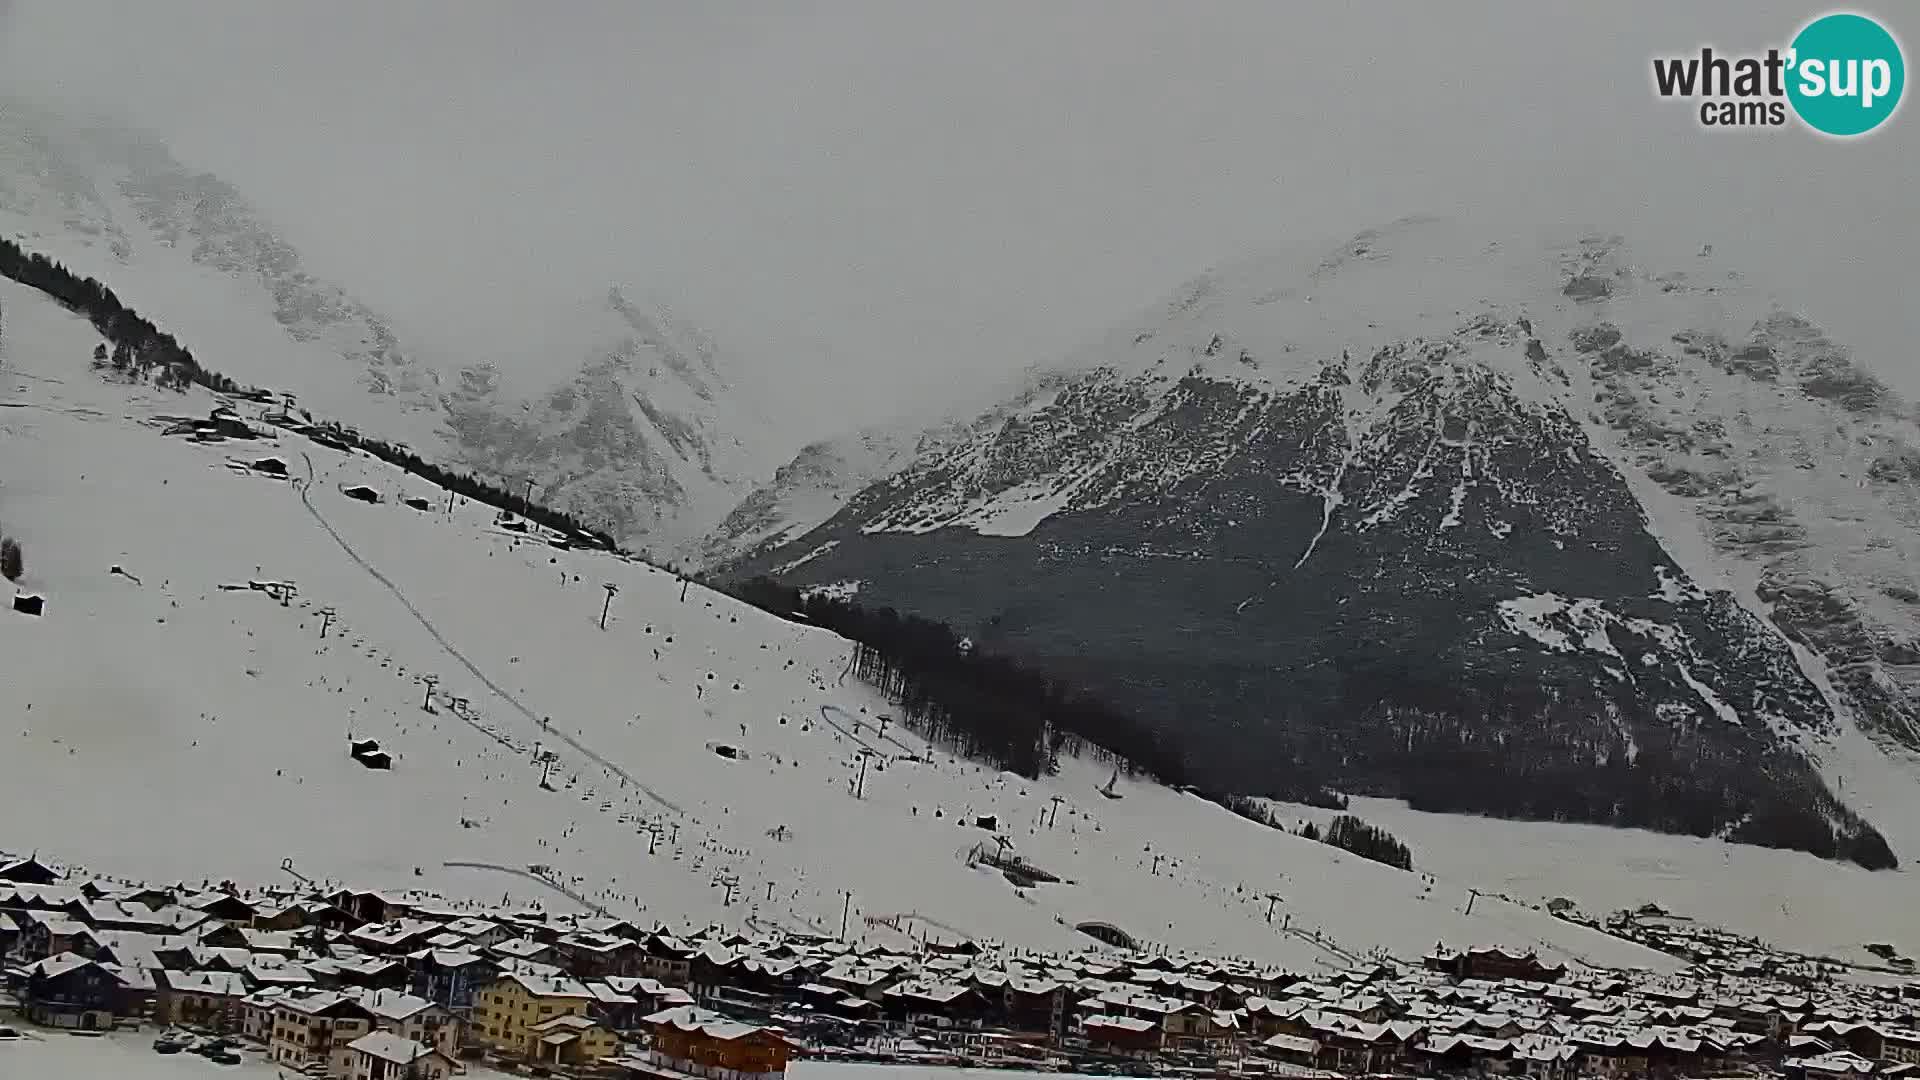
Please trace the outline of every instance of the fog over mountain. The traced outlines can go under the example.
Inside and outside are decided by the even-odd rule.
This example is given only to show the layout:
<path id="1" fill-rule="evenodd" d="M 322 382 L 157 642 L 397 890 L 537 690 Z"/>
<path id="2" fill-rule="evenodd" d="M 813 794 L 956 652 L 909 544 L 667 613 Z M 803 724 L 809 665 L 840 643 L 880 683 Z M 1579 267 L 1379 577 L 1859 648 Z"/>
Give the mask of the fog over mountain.
<path id="1" fill-rule="evenodd" d="M 1702 132 L 1684 106 L 1653 98 L 1648 57 L 1697 47 L 1762 48 L 1786 38 L 1811 12 L 1793 4 L 1621 4 L 1549 11 L 1520 3 L 1326 10 L 1257 3 L 837 4 L 467 3 L 298 4 L 287 0 L 191 0 L 152 6 L 86 0 L 0 2 L 0 77 L 9 93 L 123 117 L 157 132 L 182 160 L 246 191 L 319 273 L 385 313 L 405 340 L 443 360 L 562 378 L 592 341 L 571 314 L 613 284 L 665 300 L 748 359 L 755 381 L 778 392 L 792 442 L 995 397 L 1005 376 L 1054 356 L 1206 266 L 1251 254 L 1320 251 L 1363 225 L 1411 213 L 1495 207 L 1508 216 L 1634 232 L 1699 234 L 1850 344 L 1860 362 L 1906 392 L 1920 390 L 1907 294 L 1916 276 L 1903 231 L 1889 226 L 1920 163 L 1911 116 L 1858 144 L 1827 143 L 1801 131 Z"/>

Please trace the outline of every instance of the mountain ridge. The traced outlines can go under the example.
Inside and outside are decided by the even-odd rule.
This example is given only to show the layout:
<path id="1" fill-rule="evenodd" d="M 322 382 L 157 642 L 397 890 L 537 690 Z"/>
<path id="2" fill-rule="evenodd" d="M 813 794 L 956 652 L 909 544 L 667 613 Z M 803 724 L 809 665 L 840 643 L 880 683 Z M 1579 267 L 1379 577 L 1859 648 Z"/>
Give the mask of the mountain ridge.
<path id="1" fill-rule="evenodd" d="M 1746 376 L 1703 350 L 1688 352 L 1689 334 L 1734 335 L 1756 326 L 1778 343 L 1796 380 L 1772 385 L 1771 414 L 1869 417 L 1883 443 L 1912 436 L 1904 408 L 1799 318 L 1744 285 L 1705 251 L 1686 254 L 1678 269 L 1648 270 L 1620 238 L 1593 231 L 1489 236 L 1470 223 L 1414 218 L 1365 232 L 1303 273 L 1275 259 L 1209 271 L 1159 309 L 1105 336 L 960 440 L 917 458 L 855 496 L 831 521 L 731 564 L 740 573 L 779 570 L 800 583 L 860 590 L 861 599 L 945 619 L 1110 693 L 1134 695 L 1257 792 L 1249 759 L 1327 770 L 1335 781 L 1374 794 L 1406 794 L 1419 757 L 1335 714 L 1374 718 L 1426 706 L 1380 694 L 1382 684 L 1440 704 L 1439 715 L 1518 707 L 1530 720 L 1492 732 L 1454 732 L 1468 746 L 1482 736 L 1540 741 L 1531 752 L 1551 776 L 1503 811 L 1516 816 L 1568 814 L 1697 833 L 1711 816 L 1677 786 L 1622 818 L 1622 780 L 1592 766 L 1645 760 L 1648 782 L 1686 772 L 1659 755 L 1680 754 L 1728 808 L 1710 829 L 1757 834 L 1769 784 L 1791 792 L 1806 830 L 1817 817 L 1848 833 L 1841 807 L 1799 745 L 1832 737 L 1837 710 L 1883 738 L 1899 738 L 1908 701 L 1888 690 L 1884 712 L 1855 683 L 1882 690 L 1893 675 L 1839 673 L 1833 700 L 1802 670 L 1795 644 L 1831 657 L 1857 641 L 1795 616 L 1767 581 L 1796 580 L 1808 550 L 1739 547 L 1711 536 L 1706 559 L 1683 569 L 1667 551 L 1665 535 L 1691 523 L 1654 517 L 1628 472 L 1661 479 L 1699 454 L 1765 462 L 1779 449 L 1763 437 L 1723 446 L 1671 434 L 1674 403 L 1737 395 Z M 1653 413 L 1638 396 L 1622 405 L 1637 380 L 1665 380 Z M 1560 702 L 1508 700 L 1530 680 L 1566 697 Z M 1882 514 L 1876 543 L 1898 543 L 1901 513 Z M 1891 574 L 1883 559 L 1821 560 Z M 1125 608 L 1106 596 L 1123 581 L 1140 600 Z M 1234 699 L 1274 700 L 1282 716 L 1268 716 Z M 1489 759 L 1464 770 L 1491 783 L 1500 772 Z M 1419 628 L 1448 627 L 1460 640 L 1431 640 Z M 1444 779 L 1421 781 L 1440 802 Z"/>
<path id="2" fill-rule="evenodd" d="M 82 122 L 9 98 L 0 110 L 0 222 L 30 247 L 104 280 L 142 308 L 164 312 L 173 330 L 211 365 L 245 382 L 272 389 L 367 433 L 457 462 L 502 483 L 519 484 L 531 476 L 547 495 L 581 516 L 667 551 L 717 523 L 753 482 L 777 465 L 777 446 L 739 379 L 713 367 L 720 354 L 712 341 L 657 303 L 641 304 L 612 289 L 575 312 L 581 353 L 561 356 L 532 376 L 509 380 L 490 362 L 466 362 L 403 340 L 389 319 L 339 286 L 308 271 L 298 250 L 234 184 L 183 163 L 159 140 L 138 130 L 102 122 Z M 622 358 L 635 362 L 644 351 L 668 367 L 659 377 L 626 378 L 588 418 L 554 406 L 558 395 L 598 398 Z"/>

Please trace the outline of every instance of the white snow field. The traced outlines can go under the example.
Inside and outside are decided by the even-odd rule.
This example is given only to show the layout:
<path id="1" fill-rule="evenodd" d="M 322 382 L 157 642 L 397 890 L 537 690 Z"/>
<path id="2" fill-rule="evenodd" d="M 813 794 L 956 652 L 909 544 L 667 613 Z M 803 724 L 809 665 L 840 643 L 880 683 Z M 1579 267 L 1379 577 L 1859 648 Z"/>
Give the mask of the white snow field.
<path id="1" fill-rule="evenodd" d="M 1573 898 L 1586 913 L 1599 916 L 1651 902 L 1675 913 L 1756 936 L 1776 946 L 1871 964 L 1879 962 L 1861 947 L 1872 942 L 1894 943 L 1904 951 L 1920 942 L 1920 876 L 1910 871 L 1877 873 L 1795 852 L 1729 844 L 1713 840 L 1579 824 L 1514 821 L 1419 812 L 1396 800 L 1355 798 L 1350 811 L 1385 828 L 1412 848 L 1417 866 L 1448 881 L 1465 882 L 1527 903 L 1544 903 L 1558 897 Z M 1270 807 L 1285 820 L 1310 819 L 1324 825 L 1331 813 L 1315 808 L 1274 802 Z M 1881 813 L 1872 818 L 1911 834 L 1917 811 L 1897 815 Z M 1917 850 L 1910 844 L 1896 848 L 1905 855 Z M 1890 843 L 1901 843 L 1889 827 Z"/>
<path id="2" fill-rule="evenodd" d="M 435 888 L 453 897 L 574 905 L 529 877 L 445 864 L 549 865 L 610 913 L 652 921 L 814 929 L 877 941 L 965 934 L 1027 947 L 1091 946 L 1075 923 L 1109 921 L 1148 943 L 1313 969 L 1378 949 L 1413 957 L 1436 943 L 1507 943 L 1593 964 L 1672 967 L 1666 958 L 1521 906 L 1483 901 L 1463 915 L 1464 885 L 1403 873 L 1248 822 L 1196 797 L 1144 783 L 1123 783 L 1119 801 L 1099 796 L 1105 765 L 1066 760 L 1059 776 L 1036 784 L 933 751 L 897 729 L 874 733 L 885 702 L 843 674 L 852 648 L 843 638 L 775 618 L 636 562 L 554 547 L 496 528 L 491 509 L 471 503 L 445 514 L 445 493 L 382 463 L 285 434 L 278 441 L 199 443 L 162 435 L 163 416 L 207 416 L 216 398 L 107 383 L 88 368 L 95 332 L 38 293 L 0 281 L 0 523 L 26 547 L 22 590 L 47 597 L 43 617 L 0 611 L 0 849 L 42 852 L 108 876 L 292 882 L 280 868 L 367 888 Z M 966 855 L 993 834 L 970 823 L 991 813 L 1016 853 L 1071 882 L 1019 890 Z M 348 757 L 347 736 L 376 739 L 398 759 L 390 772 L 367 770 Z M 292 483 L 240 468 L 270 455 L 291 465 Z M 876 749 L 860 799 L 850 793 L 863 743 Z M 252 580 L 295 583 L 287 604 L 245 586 Z M 557 752 L 551 791 L 541 788 L 536 746 Z M 342 493 L 361 483 L 381 493 L 373 506 Z M 602 632 L 603 582 L 620 587 Z M 1057 825 L 1036 825 L 1058 795 Z M 1282 896 L 1269 924 L 1267 892 Z"/>

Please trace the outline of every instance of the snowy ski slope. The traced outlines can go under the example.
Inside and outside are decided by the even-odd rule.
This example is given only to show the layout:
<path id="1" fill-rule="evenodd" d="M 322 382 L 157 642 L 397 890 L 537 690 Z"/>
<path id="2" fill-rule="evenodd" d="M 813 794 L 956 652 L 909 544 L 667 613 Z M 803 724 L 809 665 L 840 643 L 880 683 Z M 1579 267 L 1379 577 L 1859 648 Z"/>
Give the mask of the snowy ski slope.
<path id="1" fill-rule="evenodd" d="M 0 281 L 0 520 L 27 548 L 26 589 L 48 597 L 45 617 L 1 616 L 0 849 L 40 849 L 102 873 L 154 879 L 206 876 L 283 882 L 283 859 L 311 878 L 573 906 L 524 870 L 549 865 L 592 904 L 648 920 L 839 931 L 875 942 L 961 933 L 1035 947 L 1091 945 L 1072 925 L 1100 919 L 1155 944 L 1312 968 L 1380 949 L 1415 956 L 1439 940 L 1541 947 L 1556 956 L 1609 965 L 1671 966 L 1662 957 L 1519 906 L 1483 900 L 1464 916 L 1465 884 L 1402 873 L 1250 823 L 1195 797 L 1136 782 L 1103 799 L 1104 765 L 1068 760 L 1058 777 L 1035 784 L 935 752 L 897 728 L 876 731 L 885 702 L 843 674 L 851 648 L 842 638 L 771 617 L 636 562 L 553 547 L 497 528 L 490 509 L 468 503 L 446 514 L 445 493 L 372 459 L 283 434 L 277 441 L 200 444 L 160 434 L 167 416 L 206 416 L 216 399 L 103 383 L 86 365 L 97 338 L 87 324 L 31 291 Z M 971 822 L 991 814 L 1015 852 L 1070 882 L 1021 891 L 967 855 L 993 836 Z M 368 771 L 347 757 L 348 735 L 376 739 L 398 758 L 391 772 Z M 291 482 L 243 468 L 270 455 L 290 465 Z M 284 605 L 247 582 L 290 581 L 298 590 Z M 543 790 L 535 748 L 556 753 L 551 790 Z M 861 799 L 851 795 L 862 746 L 873 750 Z M 618 585 L 606 630 L 598 628 L 606 582 Z M 374 506 L 342 494 L 363 483 L 383 496 Z M 1057 825 L 1037 824 L 1056 795 Z M 1269 892 L 1283 897 L 1268 924 Z"/>

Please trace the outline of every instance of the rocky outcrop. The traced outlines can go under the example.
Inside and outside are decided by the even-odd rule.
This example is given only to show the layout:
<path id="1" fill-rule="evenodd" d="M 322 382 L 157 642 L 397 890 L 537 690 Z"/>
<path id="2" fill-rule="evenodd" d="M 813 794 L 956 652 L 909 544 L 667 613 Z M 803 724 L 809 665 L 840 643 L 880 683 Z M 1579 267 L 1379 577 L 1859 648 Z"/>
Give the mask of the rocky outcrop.
<path id="1" fill-rule="evenodd" d="M 1037 659 L 1178 731 L 1207 781 L 1250 791 L 1302 774 L 1349 790 L 1401 795 L 1429 808 L 1608 821 L 1798 847 L 1875 862 L 1877 839 L 1837 802 L 1799 747 L 1835 733 L 1837 703 L 1896 734 L 1899 696 L 1865 611 L 1850 616 L 1797 575 L 1852 567 L 1798 488 L 1759 468 L 1810 448 L 1776 432 L 1776 421 L 1812 441 L 1860 402 L 1808 392 L 1809 373 L 1838 370 L 1832 343 L 1757 297 L 1743 346 L 1722 345 L 1729 290 L 1716 284 L 1709 306 L 1681 271 L 1651 277 L 1613 236 L 1543 245 L 1423 222 L 1365 233 L 1294 285 L 1275 261 L 1213 272 L 960 435 L 930 446 L 805 535 L 784 534 L 734 567 L 738 574 L 778 569 L 803 583 L 861 582 L 861 603 L 914 610 L 949 621 L 982 644 Z M 1665 519 L 1633 494 L 1642 476 L 1696 511 L 1692 522 Z M 1795 657 L 1788 636 L 1827 658 L 1840 699 L 1830 702 Z M 1783 584 L 1743 596 L 1722 586 L 1747 561 L 1774 568 Z M 1679 529 L 1705 529 L 1716 555 L 1682 565 L 1668 540 Z"/>

